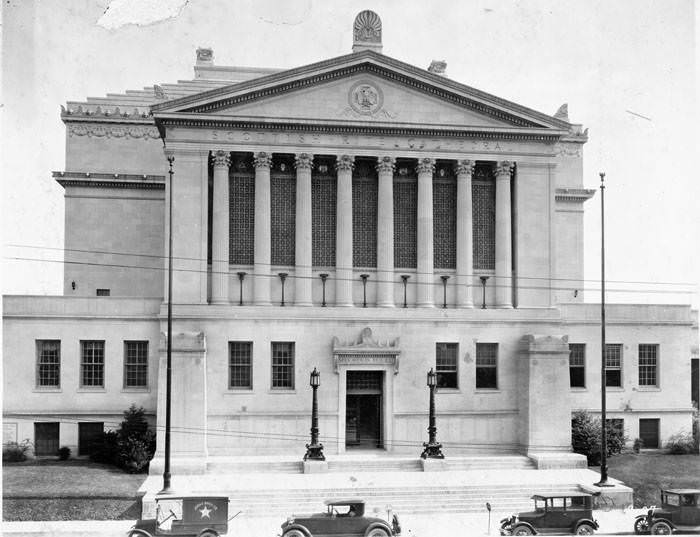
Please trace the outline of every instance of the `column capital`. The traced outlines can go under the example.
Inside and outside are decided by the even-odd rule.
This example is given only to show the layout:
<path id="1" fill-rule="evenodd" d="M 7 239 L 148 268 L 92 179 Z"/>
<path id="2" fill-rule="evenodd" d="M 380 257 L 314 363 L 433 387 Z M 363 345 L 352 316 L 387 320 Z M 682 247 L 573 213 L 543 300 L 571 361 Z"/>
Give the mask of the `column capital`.
<path id="1" fill-rule="evenodd" d="M 387 156 L 382 157 L 378 157 L 376 168 L 378 173 L 387 172 L 393 173 L 395 169 L 395 165 L 396 159 L 393 157 Z"/>
<path id="2" fill-rule="evenodd" d="M 514 167 L 514 163 L 510 161 L 501 161 L 496 164 L 495 170 L 497 178 L 505 178 L 510 179 L 511 173 Z"/>
<path id="3" fill-rule="evenodd" d="M 229 168 L 231 161 L 230 152 L 220 150 L 213 152 L 212 157 L 211 155 L 213 166 L 216 167 L 224 167 Z"/>
<path id="4" fill-rule="evenodd" d="M 341 171 L 348 171 L 348 170 L 352 171 L 354 168 L 354 156 L 346 155 L 338 155 L 336 161 L 336 170 Z"/>
<path id="5" fill-rule="evenodd" d="M 313 161 L 314 155 L 309 153 L 299 153 L 295 155 L 295 166 L 297 170 L 311 170 L 313 167 Z"/>
<path id="6" fill-rule="evenodd" d="M 416 167 L 416 172 L 420 174 L 421 173 L 426 173 L 433 174 L 435 170 L 435 159 L 429 158 L 420 158 Z"/>
<path id="7" fill-rule="evenodd" d="M 466 159 L 462 160 L 458 160 L 454 168 L 456 173 L 458 176 L 463 175 L 472 176 L 474 169 L 475 165 L 475 161 Z"/>
<path id="8" fill-rule="evenodd" d="M 272 165 L 272 154 L 265 152 L 259 152 L 254 154 L 254 166 L 257 170 L 257 168 L 265 168 L 270 169 Z"/>

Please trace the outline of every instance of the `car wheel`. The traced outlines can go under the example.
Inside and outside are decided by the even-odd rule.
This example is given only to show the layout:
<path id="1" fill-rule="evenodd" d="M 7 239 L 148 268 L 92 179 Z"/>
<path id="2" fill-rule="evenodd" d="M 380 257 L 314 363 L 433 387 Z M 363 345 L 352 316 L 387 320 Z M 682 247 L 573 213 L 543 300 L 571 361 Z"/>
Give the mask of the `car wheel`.
<path id="1" fill-rule="evenodd" d="M 152 537 L 150 533 L 144 530 L 143 530 L 135 529 L 137 530 L 133 530 L 128 533 L 128 537 Z"/>
<path id="2" fill-rule="evenodd" d="M 308 537 L 305 533 L 298 529 L 290 529 L 292 530 L 288 530 L 283 533 L 283 537 Z"/>
<path id="3" fill-rule="evenodd" d="M 654 523 L 651 527 L 651 534 L 656 535 L 670 535 L 673 531 L 671 527 L 667 522 L 663 521 L 659 521 Z"/>
<path id="4" fill-rule="evenodd" d="M 634 533 L 640 535 L 649 533 L 649 528 L 648 523 L 646 518 L 641 518 L 636 520 L 634 526 Z"/>
<path id="5" fill-rule="evenodd" d="M 366 537 L 389 537 L 389 533 L 387 530 L 383 528 L 377 527 L 378 528 L 373 528 L 371 531 L 366 534 Z"/>
<path id="6" fill-rule="evenodd" d="M 589 524 L 585 523 L 583 523 L 578 526 L 576 530 L 576 535 L 593 535 L 595 530 L 595 528 Z"/>
<path id="7" fill-rule="evenodd" d="M 528 526 L 520 525 L 521 526 L 516 526 L 513 530 L 512 535 L 517 536 L 529 535 L 533 535 L 535 533 Z"/>
<path id="8" fill-rule="evenodd" d="M 216 532 L 210 530 L 206 530 L 198 535 L 198 537 L 219 537 L 219 534 Z"/>

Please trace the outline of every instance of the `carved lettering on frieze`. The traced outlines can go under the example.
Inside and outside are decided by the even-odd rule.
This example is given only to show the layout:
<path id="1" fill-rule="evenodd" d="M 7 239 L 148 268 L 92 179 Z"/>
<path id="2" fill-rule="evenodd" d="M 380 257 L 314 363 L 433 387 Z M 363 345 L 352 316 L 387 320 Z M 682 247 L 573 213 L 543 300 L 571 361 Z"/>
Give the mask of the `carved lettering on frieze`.
<path id="1" fill-rule="evenodd" d="M 117 125 L 87 124 L 82 123 L 80 124 L 68 124 L 68 136 L 82 136 L 103 138 L 133 138 L 156 139 L 160 138 L 157 128 L 153 126 L 129 125 Z"/>

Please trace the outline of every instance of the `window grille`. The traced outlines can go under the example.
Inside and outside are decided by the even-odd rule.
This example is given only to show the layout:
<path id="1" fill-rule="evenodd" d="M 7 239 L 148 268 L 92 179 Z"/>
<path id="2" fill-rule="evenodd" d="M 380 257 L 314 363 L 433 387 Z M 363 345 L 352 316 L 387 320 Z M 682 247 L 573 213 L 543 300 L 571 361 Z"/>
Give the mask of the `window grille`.
<path id="1" fill-rule="evenodd" d="M 456 178 L 434 179 L 433 186 L 433 232 L 434 254 L 434 269 L 452 269 L 456 268 L 457 189 Z"/>
<path id="2" fill-rule="evenodd" d="M 417 177 L 400 178 L 394 178 L 393 185 L 393 207 L 394 229 L 394 266 L 404 268 L 417 268 L 417 197 L 418 193 L 417 186 Z"/>
<path id="3" fill-rule="evenodd" d="M 295 262 L 296 183 L 294 175 L 287 175 L 273 174 L 271 178 L 271 261 L 273 265 L 282 265 L 293 266 Z"/>
<path id="4" fill-rule="evenodd" d="M 457 369 L 458 361 L 458 343 L 436 343 L 436 360 L 437 386 L 440 388 L 458 388 L 458 383 Z"/>
<path id="5" fill-rule="evenodd" d="M 367 390 L 378 391 L 381 393 L 383 377 L 381 371 L 347 371 L 346 387 L 347 391 Z"/>
<path id="6" fill-rule="evenodd" d="M 252 389 L 252 342 L 229 342 L 229 389 L 243 388 Z"/>
<path id="7" fill-rule="evenodd" d="M 294 342 L 272 342 L 272 388 L 283 389 L 294 389 Z"/>
<path id="8" fill-rule="evenodd" d="M 605 369 L 606 387 L 621 387 L 621 377 L 622 363 L 621 359 L 622 349 L 622 344 L 606 344 L 605 349 Z"/>
<path id="9" fill-rule="evenodd" d="M 100 288 L 98 289 L 96 289 L 96 296 L 110 296 L 111 292 L 111 290 L 110 289 Z"/>
<path id="10" fill-rule="evenodd" d="M 318 176 L 314 175 L 312 179 L 312 262 L 313 266 L 328 267 L 335 267 L 336 223 L 336 178 L 328 175 Z"/>
<path id="11" fill-rule="evenodd" d="M 81 341 L 81 387 L 104 387 L 104 341 Z"/>
<path id="12" fill-rule="evenodd" d="M 498 344 L 494 343 L 476 343 L 476 388 L 489 388 L 493 389 L 497 388 L 497 366 Z"/>
<path id="13" fill-rule="evenodd" d="M 639 386 L 658 386 L 657 365 L 658 346 L 653 344 L 639 344 Z"/>
<path id="14" fill-rule="evenodd" d="M 124 388 L 144 388 L 148 387 L 148 341 L 125 341 L 124 381 Z"/>
<path id="15" fill-rule="evenodd" d="M 37 340 L 37 347 L 38 356 L 37 365 L 37 387 L 60 387 L 60 340 Z"/>
<path id="16" fill-rule="evenodd" d="M 376 177 L 353 177 L 352 191 L 353 203 L 353 267 L 376 267 L 377 263 L 377 214 L 378 186 Z"/>
<path id="17" fill-rule="evenodd" d="M 254 234 L 255 178 L 250 174 L 231 174 L 229 180 L 229 263 L 240 265 L 251 265 L 254 261 Z"/>
<path id="18" fill-rule="evenodd" d="M 486 165 L 476 164 L 472 186 L 473 228 L 473 265 L 475 269 L 490 270 L 495 269 L 495 226 L 496 194 L 495 181 L 492 170 Z"/>
<path id="19" fill-rule="evenodd" d="M 569 346 L 570 351 L 569 362 L 570 383 L 570 387 L 585 388 L 585 344 L 570 343 Z"/>

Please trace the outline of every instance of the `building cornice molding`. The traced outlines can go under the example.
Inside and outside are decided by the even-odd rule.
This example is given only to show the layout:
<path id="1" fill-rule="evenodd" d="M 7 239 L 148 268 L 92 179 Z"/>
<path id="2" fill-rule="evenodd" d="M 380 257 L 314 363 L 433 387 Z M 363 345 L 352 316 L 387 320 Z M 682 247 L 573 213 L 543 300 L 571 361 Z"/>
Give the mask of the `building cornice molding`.
<path id="1" fill-rule="evenodd" d="M 84 172 L 60 171 L 51 172 L 53 177 L 62 187 L 110 188 L 152 190 L 165 190 L 165 176 L 160 175 L 115 174 Z"/>
<path id="2" fill-rule="evenodd" d="M 583 203 L 591 198 L 595 195 L 596 191 L 595 189 L 571 188 L 557 188 L 555 192 L 555 200 L 560 202 Z"/>
<path id="3" fill-rule="evenodd" d="M 135 123 L 126 123 L 122 121 L 98 121 L 92 116 L 89 122 L 82 121 L 70 122 L 66 122 L 68 137 L 83 136 L 101 138 L 126 138 L 159 139 L 161 136 L 152 118 L 147 121 Z"/>

